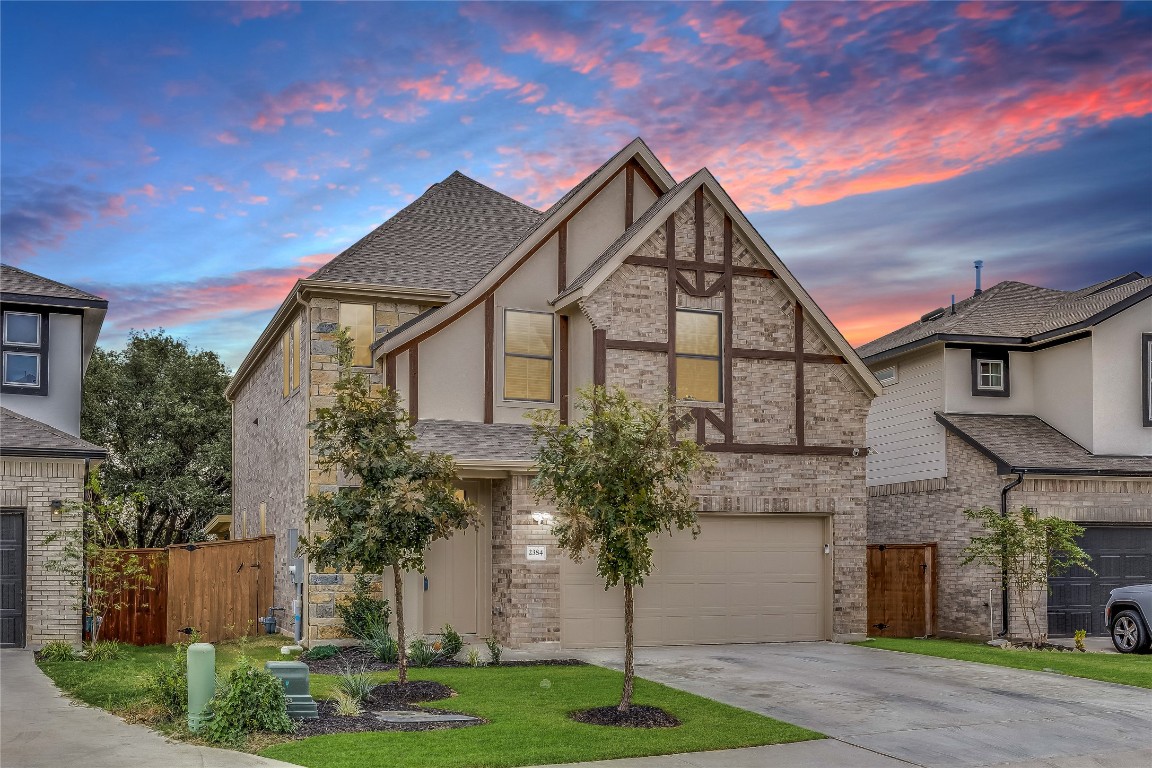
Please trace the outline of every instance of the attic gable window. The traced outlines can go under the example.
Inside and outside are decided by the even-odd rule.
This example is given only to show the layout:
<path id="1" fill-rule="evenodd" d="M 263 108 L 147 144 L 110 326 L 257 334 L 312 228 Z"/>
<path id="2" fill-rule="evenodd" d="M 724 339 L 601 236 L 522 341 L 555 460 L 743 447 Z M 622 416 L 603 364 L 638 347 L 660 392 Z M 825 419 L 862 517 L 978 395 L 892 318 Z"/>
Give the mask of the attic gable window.
<path id="1" fill-rule="evenodd" d="M 1009 353 L 1002 349 L 971 349 L 972 390 L 971 395 L 981 397 L 1010 397 L 1010 380 Z"/>
<path id="2" fill-rule="evenodd" d="M 518 401 L 553 402 L 554 337 L 554 317 L 551 313 L 509 309 L 505 309 L 504 317 L 504 399 Z"/>
<path id="3" fill-rule="evenodd" d="M 898 383 L 898 373 L 896 364 L 873 372 L 878 381 L 885 387 L 891 386 Z"/>
<path id="4" fill-rule="evenodd" d="M 340 303 L 339 323 L 341 328 L 349 328 L 353 343 L 353 366 L 362 367 L 372 367 L 372 361 L 371 346 L 374 341 L 374 308 L 372 304 Z"/>
<path id="5" fill-rule="evenodd" d="M 722 402 L 721 378 L 722 314 L 717 312 L 694 310 L 677 310 L 675 319 L 676 399 L 710 402 Z"/>

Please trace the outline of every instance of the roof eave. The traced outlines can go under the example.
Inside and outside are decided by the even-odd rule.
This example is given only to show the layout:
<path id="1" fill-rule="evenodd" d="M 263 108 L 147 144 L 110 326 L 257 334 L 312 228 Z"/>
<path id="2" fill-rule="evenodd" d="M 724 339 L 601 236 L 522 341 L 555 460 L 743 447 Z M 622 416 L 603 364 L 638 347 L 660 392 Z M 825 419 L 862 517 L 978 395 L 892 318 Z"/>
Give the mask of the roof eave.
<path id="1" fill-rule="evenodd" d="M 5 457 L 54 458 L 79 459 L 106 459 L 108 455 L 108 450 L 98 448 L 90 449 L 79 448 L 67 449 L 60 449 L 17 447 L 6 447 L 0 447 L 0 456 Z"/>

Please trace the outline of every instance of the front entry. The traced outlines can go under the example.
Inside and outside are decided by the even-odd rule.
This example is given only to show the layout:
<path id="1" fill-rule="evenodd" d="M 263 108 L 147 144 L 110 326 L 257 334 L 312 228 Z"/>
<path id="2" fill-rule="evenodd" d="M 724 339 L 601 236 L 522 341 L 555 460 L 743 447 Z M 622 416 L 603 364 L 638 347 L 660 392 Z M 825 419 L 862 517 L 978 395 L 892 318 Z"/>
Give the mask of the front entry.
<path id="1" fill-rule="evenodd" d="M 26 610 L 25 589 L 25 530 L 23 510 L 1 510 L 0 515 L 0 647 L 23 647 L 25 643 Z"/>
<path id="2" fill-rule="evenodd" d="M 463 490 L 466 497 L 480 507 L 481 526 L 479 530 L 458 531 L 448 539 L 436 541 L 429 547 L 425 559 L 426 566 L 423 584 L 423 633 L 438 634 L 446 623 L 462 634 L 484 634 L 489 629 L 481 624 L 482 602 L 480 588 L 488 585 L 488 580 L 482 577 L 481 571 L 486 561 L 484 545 L 490 534 L 484 500 L 480 498 L 480 483 L 463 483 Z"/>

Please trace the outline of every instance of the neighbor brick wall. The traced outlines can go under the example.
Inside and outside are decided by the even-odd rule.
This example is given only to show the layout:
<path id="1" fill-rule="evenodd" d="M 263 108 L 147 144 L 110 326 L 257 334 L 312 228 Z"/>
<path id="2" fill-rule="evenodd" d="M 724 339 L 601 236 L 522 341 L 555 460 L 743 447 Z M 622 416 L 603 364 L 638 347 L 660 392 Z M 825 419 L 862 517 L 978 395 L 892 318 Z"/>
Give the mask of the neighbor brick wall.
<path id="1" fill-rule="evenodd" d="M 26 628 L 25 639 L 27 647 L 37 649 L 49 641 L 64 640 L 79 647 L 82 633 L 82 611 L 80 603 L 80 580 L 49 569 L 46 563 L 61 556 L 65 538 L 46 546 L 45 539 L 51 534 L 79 530 L 82 521 L 78 514 L 63 514 L 57 521 L 52 518 L 49 504 L 57 498 L 66 504 L 78 504 L 84 499 L 85 461 L 5 457 L 0 460 L 0 506 L 11 509 L 23 509 L 25 513 L 26 592 Z"/>

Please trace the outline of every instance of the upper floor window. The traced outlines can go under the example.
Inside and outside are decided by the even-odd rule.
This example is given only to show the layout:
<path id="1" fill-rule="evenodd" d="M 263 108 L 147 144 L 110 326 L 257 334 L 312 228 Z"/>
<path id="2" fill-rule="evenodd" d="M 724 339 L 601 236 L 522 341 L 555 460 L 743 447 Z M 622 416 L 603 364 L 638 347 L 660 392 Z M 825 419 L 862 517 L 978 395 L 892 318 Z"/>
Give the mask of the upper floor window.
<path id="1" fill-rule="evenodd" d="M 6 393 L 46 394 L 48 335 L 47 315 L 34 312 L 4 311 L 3 316 L 2 345 L 2 374 L 3 388 Z"/>
<path id="2" fill-rule="evenodd" d="M 349 328 L 353 343 L 353 366 L 372 367 L 371 345 L 374 341 L 375 324 L 374 319 L 374 307 L 370 304 L 341 303 L 339 323 L 341 328 Z"/>
<path id="3" fill-rule="evenodd" d="M 300 355 L 299 322 L 293 321 L 282 336 L 282 363 L 283 393 L 284 397 L 288 397 L 298 390 L 300 386 Z"/>
<path id="4" fill-rule="evenodd" d="M 1001 349 L 971 349 L 972 391 L 972 396 L 999 397 L 1010 397 L 1010 382 L 1009 353 Z"/>
<path id="5" fill-rule="evenodd" d="M 676 398 L 719 403 L 722 399 L 722 369 L 721 360 L 722 338 L 722 314 L 717 312 L 694 310 L 677 310 L 675 319 L 676 325 L 675 336 Z"/>
<path id="6" fill-rule="evenodd" d="M 1142 369 L 1143 417 L 1142 422 L 1144 427 L 1152 427 L 1152 333 L 1145 333 L 1141 335 L 1142 345 Z"/>
<path id="7" fill-rule="evenodd" d="M 898 381 L 897 368 L 896 364 L 873 372 L 878 381 L 885 387 L 895 385 Z"/>
<path id="8" fill-rule="evenodd" d="M 506 309 L 504 315 L 504 400 L 553 402 L 554 332 L 554 317 L 552 313 Z"/>

